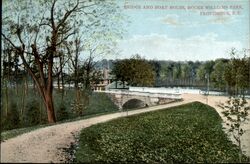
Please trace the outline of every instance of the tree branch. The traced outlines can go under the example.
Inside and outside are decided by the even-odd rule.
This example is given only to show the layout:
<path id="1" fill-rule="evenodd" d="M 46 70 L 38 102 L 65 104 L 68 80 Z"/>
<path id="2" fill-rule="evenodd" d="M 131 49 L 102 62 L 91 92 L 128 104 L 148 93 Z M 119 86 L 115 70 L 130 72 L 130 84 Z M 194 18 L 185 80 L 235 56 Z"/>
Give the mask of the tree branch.
<path id="1" fill-rule="evenodd" d="M 68 37 L 76 33 L 75 32 L 74 30 L 73 32 L 69 34 L 62 39 L 61 40 L 60 42 L 55 45 L 57 46 L 61 44 L 66 40 L 67 40 Z"/>
<path id="2" fill-rule="evenodd" d="M 10 43 L 17 51 L 18 49 L 18 47 L 14 45 L 14 43 L 7 37 L 1 32 L 1 34 L 4 38 L 4 39 Z"/>
<path id="3" fill-rule="evenodd" d="M 55 4 L 57 0 L 54 0 L 52 4 L 51 11 L 51 20 L 52 28 L 53 30 L 57 27 L 55 27 L 54 16 L 54 10 Z"/>
<path id="4" fill-rule="evenodd" d="M 57 28 L 58 28 L 59 30 L 60 26 L 64 25 L 63 24 L 72 13 L 73 12 L 76 10 L 79 4 L 79 0 L 77 0 L 77 2 L 75 6 L 70 10 L 65 13 L 62 19 L 58 24 Z"/>

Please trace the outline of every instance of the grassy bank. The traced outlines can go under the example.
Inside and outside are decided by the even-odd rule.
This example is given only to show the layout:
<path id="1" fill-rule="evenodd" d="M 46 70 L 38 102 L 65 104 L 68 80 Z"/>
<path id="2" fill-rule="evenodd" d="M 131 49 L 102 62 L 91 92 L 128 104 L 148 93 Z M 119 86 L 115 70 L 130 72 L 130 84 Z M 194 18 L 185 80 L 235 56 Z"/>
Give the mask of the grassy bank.
<path id="1" fill-rule="evenodd" d="M 46 127 L 51 126 L 58 124 L 60 124 L 70 122 L 77 121 L 90 118 L 95 117 L 102 115 L 109 114 L 117 112 L 118 111 L 105 111 L 101 112 L 100 110 L 100 113 L 92 114 L 71 119 L 66 119 L 62 121 L 60 121 L 54 124 L 45 124 L 39 125 L 28 127 L 15 129 L 9 130 L 2 132 L 1 133 L 1 138 L 0 140 L 3 141 L 17 136 L 26 133 L 31 132 L 31 131 Z"/>
<path id="2" fill-rule="evenodd" d="M 1 112 L 1 141 L 8 139 L 27 132 L 43 127 L 48 126 L 46 113 L 44 107 L 40 98 L 35 92 L 29 91 L 26 98 L 22 103 L 20 95 L 15 96 L 14 90 L 10 93 L 14 94 L 8 102 L 8 109 L 6 105 L 6 100 L 3 96 L 3 104 Z M 58 123 L 69 122 L 96 116 L 98 115 L 111 113 L 119 111 L 115 105 L 105 93 L 92 93 L 88 95 L 88 101 L 89 102 L 85 103 L 83 98 L 81 98 L 82 102 L 81 108 L 77 108 L 76 104 L 74 107 L 75 97 L 75 90 L 67 90 L 62 100 L 62 93 L 54 91 L 54 102 L 56 113 Z M 9 111 L 5 112 L 6 108 Z"/>
<path id="3" fill-rule="evenodd" d="M 85 129 L 81 132 L 79 146 L 76 152 L 76 162 L 129 162 L 170 163 L 183 162 L 187 163 L 200 162 L 204 163 L 225 162 L 238 162 L 238 148 L 230 142 L 222 129 L 221 122 L 222 121 L 217 112 L 212 108 L 200 103 L 193 103 L 173 108 L 167 110 L 148 113 L 122 118 L 105 123 L 96 125 Z M 247 160 L 245 156 L 243 160 Z"/>

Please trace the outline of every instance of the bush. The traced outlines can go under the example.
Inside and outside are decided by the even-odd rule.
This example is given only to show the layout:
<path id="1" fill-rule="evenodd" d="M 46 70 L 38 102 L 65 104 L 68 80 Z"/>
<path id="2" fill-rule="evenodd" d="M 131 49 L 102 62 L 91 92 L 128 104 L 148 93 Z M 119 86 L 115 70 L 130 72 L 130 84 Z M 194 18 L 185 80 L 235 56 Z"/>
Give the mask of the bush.
<path id="1" fill-rule="evenodd" d="M 69 118 L 69 114 L 64 103 L 61 103 L 59 106 L 59 108 L 57 112 L 57 120 L 59 121 L 64 120 Z"/>
<path id="2" fill-rule="evenodd" d="M 39 106 L 40 108 L 39 100 L 34 98 L 33 99 L 29 99 L 26 105 L 26 109 L 24 117 L 24 123 L 26 126 L 30 126 L 37 125 L 41 123 L 42 123 L 41 114 L 43 113 L 41 112 Z"/>
<path id="3" fill-rule="evenodd" d="M 10 109 L 5 117 L 1 120 L 2 124 L 1 126 L 2 130 L 9 130 L 14 128 L 18 128 L 22 125 L 21 124 L 19 113 L 17 109 L 17 105 L 15 103 L 11 102 L 10 101 L 10 106 L 9 110 Z"/>
<path id="4" fill-rule="evenodd" d="M 118 108 L 105 93 L 92 93 L 90 96 L 89 100 L 89 104 L 85 110 L 83 111 L 83 115 L 91 115 L 101 113 L 111 112 L 114 111 L 118 111 Z"/>
<path id="5" fill-rule="evenodd" d="M 242 150 L 242 140 L 241 138 L 245 131 L 243 128 L 243 126 L 246 122 L 248 120 L 247 117 L 249 113 L 250 107 L 243 95 L 243 97 L 242 98 L 232 97 L 234 98 L 230 97 L 229 99 L 226 103 L 226 106 L 224 103 L 221 107 L 224 109 L 223 113 L 227 120 L 226 122 L 229 127 L 228 132 L 232 135 L 236 142 L 239 147 L 239 157 L 241 162 Z"/>

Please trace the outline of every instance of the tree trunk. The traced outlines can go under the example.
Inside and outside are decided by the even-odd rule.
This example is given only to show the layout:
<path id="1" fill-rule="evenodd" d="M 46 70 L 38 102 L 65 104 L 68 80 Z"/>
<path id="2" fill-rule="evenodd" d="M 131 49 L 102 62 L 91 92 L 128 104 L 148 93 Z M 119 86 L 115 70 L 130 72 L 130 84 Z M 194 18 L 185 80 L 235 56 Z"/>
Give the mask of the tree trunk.
<path id="1" fill-rule="evenodd" d="M 57 84 L 58 90 L 61 90 L 60 81 L 60 73 L 57 78 Z"/>
<path id="2" fill-rule="evenodd" d="M 8 112 L 9 106 L 9 95 L 8 86 L 8 82 L 9 81 L 5 80 L 5 101 L 6 99 L 5 104 L 5 113 L 6 117 L 7 117 L 9 110 Z"/>
<path id="3" fill-rule="evenodd" d="M 51 90 L 50 92 L 49 90 L 47 94 L 45 94 L 45 99 L 46 103 L 45 104 L 47 112 L 48 120 L 49 123 L 55 123 L 56 121 L 55 113 L 54 111 L 53 98 Z"/>
<path id="4" fill-rule="evenodd" d="M 62 89 L 64 92 L 64 84 L 65 86 L 64 81 L 64 77 L 63 72 L 61 75 L 61 79 Z"/>
<path id="5" fill-rule="evenodd" d="M 86 76 L 85 85 L 85 89 L 89 89 L 90 87 L 90 71 L 89 67 L 86 71 Z"/>
<path id="6" fill-rule="evenodd" d="M 48 122 L 51 123 L 55 123 L 56 121 L 55 113 L 54 109 L 53 98 L 53 69 L 52 71 L 53 65 L 53 55 L 51 55 L 49 56 L 48 67 L 48 74 L 47 85 L 45 91 L 45 101 L 46 101 L 45 105 L 47 110 Z M 56 48 L 54 45 L 54 48 L 51 50 L 54 50 L 54 53 Z"/>
<path id="7" fill-rule="evenodd" d="M 27 84 L 26 80 L 27 81 L 25 77 L 23 79 L 23 84 L 22 95 L 21 100 L 22 98 L 22 103 L 20 111 L 21 121 L 22 123 L 23 121 L 23 111 L 25 110 L 25 106 L 26 92 L 27 94 L 26 89 L 26 82 Z"/>
<path id="8" fill-rule="evenodd" d="M 60 72 L 58 76 L 58 82 L 60 85 L 60 75 L 61 77 L 61 87 L 63 88 L 61 88 L 63 92 L 64 90 L 64 81 L 63 77 L 64 79 L 63 70 L 63 63 L 64 59 L 62 55 L 59 59 L 60 65 Z"/>
<path id="9" fill-rule="evenodd" d="M 77 71 L 78 67 L 76 67 L 75 70 L 75 80 L 74 78 L 75 82 L 74 80 L 75 89 L 78 90 L 79 86 L 78 84 L 79 80 L 78 81 L 79 78 L 78 73 L 78 69 Z"/>

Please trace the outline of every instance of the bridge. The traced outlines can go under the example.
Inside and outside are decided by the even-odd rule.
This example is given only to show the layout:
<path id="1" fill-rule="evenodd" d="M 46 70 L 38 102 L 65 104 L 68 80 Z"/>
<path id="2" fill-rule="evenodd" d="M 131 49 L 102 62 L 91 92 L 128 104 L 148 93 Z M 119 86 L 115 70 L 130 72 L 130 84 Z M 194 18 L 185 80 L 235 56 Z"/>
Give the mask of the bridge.
<path id="1" fill-rule="evenodd" d="M 159 89 L 155 90 L 149 90 L 149 88 L 141 87 L 132 87 L 128 89 L 130 90 L 116 90 L 116 89 L 104 91 L 96 91 L 94 92 L 99 92 L 106 93 L 111 99 L 114 103 L 114 104 L 118 106 L 121 111 L 124 107 L 125 107 L 130 103 L 139 103 L 140 108 L 141 107 L 147 107 L 156 105 L 160 105 L 165 104 L 182 99 L 180 93 L 173 93 L 161 92 Z"/>

